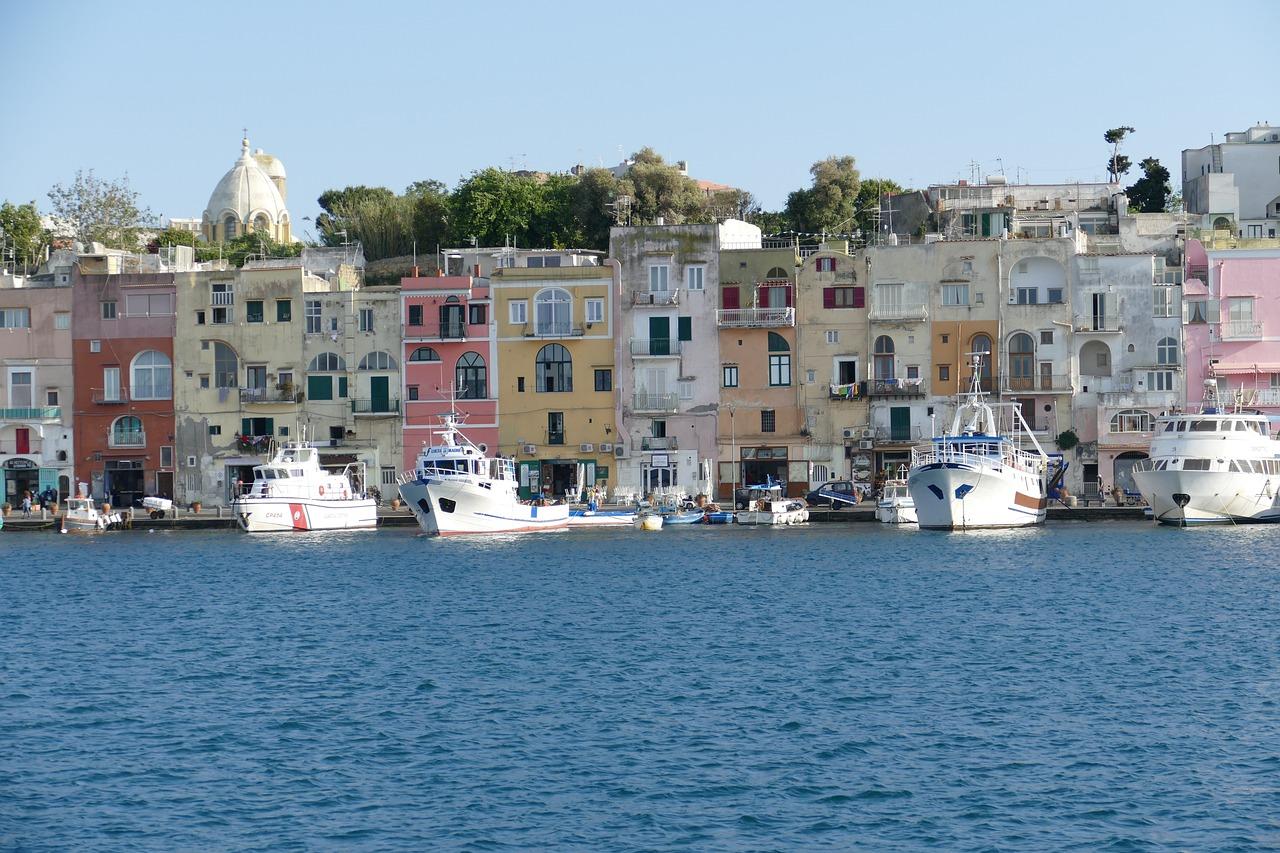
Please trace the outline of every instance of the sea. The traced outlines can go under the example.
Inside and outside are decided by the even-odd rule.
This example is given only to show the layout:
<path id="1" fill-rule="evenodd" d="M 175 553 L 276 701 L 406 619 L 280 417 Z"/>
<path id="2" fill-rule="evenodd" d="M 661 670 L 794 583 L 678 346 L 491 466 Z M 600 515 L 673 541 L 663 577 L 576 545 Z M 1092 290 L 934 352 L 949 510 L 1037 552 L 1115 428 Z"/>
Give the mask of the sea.
<path id="1" fill-rule="evenodd" d="M 427 539 L 406 528 L 331 534 L 247 535 L 234 531 L 74 534 L 0 533 L 0 850 L 773 851 L 1259 850 L 1280 848 L 1280 526 L 1163 529 L 1144 522 L 1052 523 L 1040 529 L 946 534 L 862 523 L 773 530 L 691 526 L 648 534 L 628 529 L 469 539 Z"/>

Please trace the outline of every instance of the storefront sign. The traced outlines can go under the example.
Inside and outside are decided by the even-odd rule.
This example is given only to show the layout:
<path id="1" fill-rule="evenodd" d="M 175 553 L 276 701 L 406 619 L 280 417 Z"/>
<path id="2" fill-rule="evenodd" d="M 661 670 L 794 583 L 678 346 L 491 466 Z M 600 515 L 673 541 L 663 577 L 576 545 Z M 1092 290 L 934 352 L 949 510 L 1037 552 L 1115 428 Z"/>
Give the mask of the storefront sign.
<path id="1" fill-rule="evenodd" d="M 6 460 L 4 467 L 8 469 L 35 469 L 39 467 L 35 462 L 27 459 L 17 458 Z"/>

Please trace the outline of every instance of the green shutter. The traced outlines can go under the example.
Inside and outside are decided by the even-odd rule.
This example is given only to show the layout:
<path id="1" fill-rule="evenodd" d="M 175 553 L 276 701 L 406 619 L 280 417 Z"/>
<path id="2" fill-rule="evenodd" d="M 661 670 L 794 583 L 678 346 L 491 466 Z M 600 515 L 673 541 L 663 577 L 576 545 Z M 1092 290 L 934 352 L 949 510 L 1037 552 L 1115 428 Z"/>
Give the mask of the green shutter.
<path id="1" fill-rule="evenodd" d="M 323 401 L 333 399 L 332 377 L 327 375 L 314 375 L 308 377 L 308 386 L 307 395 L 308 399 Z"/>
<path id="2" fill-rule="evenodd" d="M 265 430 L 263 434 L 273 436 L 275 435 L 274 420 L 273 418 L 265 418 Z"/>
<path id="3" fill-rule="evenodd" d="M 338 398 L 346 398 L 348 395 L 348 379 L 345 375 L 338 378 Z"/>
<path id="4" fill-rule="evenodd" d="M 251 435 L 251 418 L 242 418 L 241 435 Z"/>
<path id="5" fill-rule="evenodd" d="M 677 318 L 678 320 L 678 341 L 692 341 L 692 318 L 687 316 L 681 316 Z"/>

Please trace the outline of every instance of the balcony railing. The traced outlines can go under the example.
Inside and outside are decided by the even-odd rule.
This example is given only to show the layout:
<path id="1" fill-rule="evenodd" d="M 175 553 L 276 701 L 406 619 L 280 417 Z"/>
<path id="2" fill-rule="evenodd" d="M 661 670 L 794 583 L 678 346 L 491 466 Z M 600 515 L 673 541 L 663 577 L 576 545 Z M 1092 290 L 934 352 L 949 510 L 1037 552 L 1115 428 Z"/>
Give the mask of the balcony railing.
<path id="1" fill-rule="evenodd" d="M 720 328 L 770 328 L 795 326 L 795 308 L 787 308 L 756 308 L 722 309 L 717 310 L 717 323 Z"/>
<path id="2" fill-rule="evenodd" d="M 0 409 L 0 420 L 36 421 L 41 420 L 59 420 L 61 416 L 61 406 L 47 406 L 45 407 L 28 407 L 4 408 Z"/>
<path id="3" fill-rule="evenodd" d="M 927 304 L 922 303 L 905 304 L 873 305 L 868 315 L 870 321 L 904 321 L 925 320 L 928 316 Z"/>
<path id="4" fill-rule="evenodd" d="M 632 338 L 630 342 L 630 353 L 634 356 L 644 357 L 649 356 L 654 357 L 675 356 L 680 354 L 682 342 L 676 339 L 666 338 L 652 338 L 648 339 Z"/>
<path id="5" fill-rule="evenodd" d="M 396 397 L 386 399 L 351 399 L 351 406 L 353 414 L 359 415 L 388 416 L 398 414 L 400 410 L 400 400 Z"/>
<path id="6" fill-rule="evenodd" d="M 637 412 L 676 412 L 678 408 L 678 395 L 674 393 L 654 394 L 641 392 L 635 394 L 634 399 L 633 410 Z"/>
<path id="7" fill-rule="evenodd" d="M 146 443 L 145 432 L 141 430 L 113 430 L 108 433 L 108 446 L 114 448 L 122 448 L 145 447 Z"/>
<path id="8" fill-rule="evenodd" d="M 914 443 L 924 440 L 922 426 L 916 425 L 896 428 L 890 427 L 875 427 L 875 439 L 878 444 L 906 443 Z"/>
<path id="9" fill-rule="evenodd" d="M 91 389 L 91 399 L 94 404 L 105 405 L 116 405 L 129 402 L 128 390 L 122 387 L 117 389 Z"/>
<path id="10" fill-rule="evenodd" d="M 632 305 L 637 306 L 674 306 L 679 304 L 679 289 L 666 291 L 634 291 L 632 295 Z"/>
<path id="11" fill-rule="evenodd" d="M 868 380 L 866 393 L 868 397 L 876 398 L 893 397 L 924 397 L 925 391 L 922 378 L 900 379 L 878 379 Z"/>
<path id="12" fill-rule="evenodd" d="M 1075 329 L 1076 333 L 1109 332 L 1117 332 L 1123 330 L 1119 314 L 1087 314 L 1075 320 Z"/>
<path id="13" fill-rule="evenodd" d="M 673 436 L 666 437 L 642 437 L 641 446 L 641 451 L 669 451 L 678 449 L 677 437 Z"/>
<path id="14" fill-rule="evenodd" d="M 855 382 L 837 385 L 829 385 L 829 399 L 858 400 L 864 396 L 864 391 L 863 387 L 864 383 Z"/>
<path id="15" fill-rule="evenodd" d="M 1220 338 L 1224 340 L 1259 338 L 1263 336 L 1262 322 L 1253 320 L 1224 320 L 1220 326 Z"/>
<path id="16" fill-rule="evenodd" d="M 1070 392 L 1074 388 L 1069 374 L 1055 374 L 1051 375 L 1041 374 L 1029 377 L 1023 376 L 1006 377 L 1004 391 L 1013 392 Z"/>
<path id="17" fill-rule="evenodd" d="M 42 453 L 42 439 L 36 438 L 29 438 L 24 449 L 19 451 L 16 439 L 0 441 L 0 455 L 10 455 L 22 453 L 20 455 L 38 455 Z"/>
<path id="18" fill-rule="evenodd" d="M 1280 406 L 1280 387 L 1273 387 L 1244 392 L 1247 405 L 1266 406 L 1271 407 Z"/>
<path id="19" fill-rule="evenodd" d="M 252 404 L 293 403 L 298 402 L 298 392 L 292 389 L 286 391 L 276 388 L 242 388 L 238 390 L 241 404 Z"/>

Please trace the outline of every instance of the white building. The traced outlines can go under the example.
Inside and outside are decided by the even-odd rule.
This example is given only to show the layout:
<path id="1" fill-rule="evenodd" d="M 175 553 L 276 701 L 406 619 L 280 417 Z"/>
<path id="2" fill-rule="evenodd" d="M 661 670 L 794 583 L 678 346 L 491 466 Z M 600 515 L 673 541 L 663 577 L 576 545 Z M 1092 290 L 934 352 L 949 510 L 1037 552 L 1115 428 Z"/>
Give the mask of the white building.
<path id="1" fill-rule="evenodd" d="M 1183 198 L 1186 211 L 1200 219 L 1200 228 L 1216 230 L 1227 230 L 1241 238 L 1276 238 L 1280 232 L 1280 128 L 1263 123 L 1242 132 L 1227 133 L 1223 142 L 1196 149 L 1185 149 L 1182 153 Z"/>

